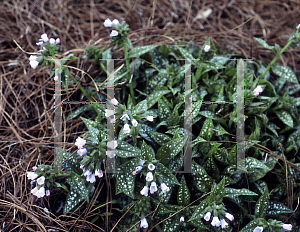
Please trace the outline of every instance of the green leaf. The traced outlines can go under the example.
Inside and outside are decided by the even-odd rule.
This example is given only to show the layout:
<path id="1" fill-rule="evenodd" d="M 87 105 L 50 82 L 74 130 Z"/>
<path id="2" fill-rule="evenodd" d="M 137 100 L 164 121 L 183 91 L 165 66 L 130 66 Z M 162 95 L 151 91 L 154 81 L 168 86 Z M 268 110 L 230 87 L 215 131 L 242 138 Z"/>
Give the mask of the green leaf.
<path id="1" fill-rule="evenodd" d="M 177 195 L 177 201 L 178 205 L 182 205 L 185 206 L 189 204 L 190 202 L 190 192 L 188 187 L 184 176 L 182 176 L 180 185 Z"/>
<path id="2" fill-rule="evenodd" d="M 292 117 L 287 111 L 283 110 L 278 110 L 280 111 L 275 111 L 275 113 L 280 120 L 285 124 L 291 127 L 293 127 L 293 119 Z"/>
<path id="3" fill-rule="evenodd" d="M 73 172 L 72 171 L 70 178 L 66 178 L 67 183 L 73 188 L 88 202 L 89 202 L 89 198 L 87 189 L 85 184 L 82 178 L 77 174 Z"/>
<path id="4" fill-rule="evenodd" d="M 177 214 L 173 216 L 174 217 L 168 218 L 168 219 L 164 221 L 163 230 L 161 231 L 166 232 L 177 232 L 179 230 L 180 226 L 180 214 Z M 167 215 L 169 216 L 173 215 L 171 214 Z"/>
<path id="5" fill-rule="evenodd" d="M 157 132 L 156 130 L 149 126 L 145 124 L 142 124 L 140 130 L 139 129 L 139 134 L 145 139 L 151 142 L 154 142 L 149 132 L 151 131 L 153 132 Z"/>
<path id="6" fill-rule="evenodd" d="M 213 180 L 212 179 L 206 172 L 204 168 L 199 165 L 194 161 L 193 160 L 192 167 L 192 173 L 193 179 L 197 188 L 201 191 L 204 192 L 208 192 L 210 191 L 213 184 Z"/>
<path id="7" fill-rule="evenodd" d="M 116 195 L 123 192 L 125 194 L 133 199 L 135 199 L 134 193 L 135 181 L 135 177 L 132 173 L 132 168 L 130 167 L 126 168 L 124 167 L 121 169 L 125 172 L 121 173 L 117 173 L 115 174 L 116 178 Z M 117 171 L 121 171 L 118 167 L 117 170 Z"/>
<path id="8" fill-rule="evenodd" d="M 79 108 L 73 112 L 69 114 L 66 120 L 68 121 L 76 117 L 80 114 L 86 111 L 88 111 L 93 110 L 94 106 L 93 108 L 93 104 L 86 104 L 88 105 L 84 105 Z"/>
<path id="9" fill-rule="evenodd" d="M 162 164 L 161 163 L 157 163 L 158 171 L 158 172 L 164 176 L 164 181 L 167 185 L 170 184 L 175 184 L 180 185 L 180 184 L 177 179 L 176 176 L 174 176 L 172 172 Z"/>
<path id="10" fill-rule="evenodd" d="M 169 116 L 172 113 L 170 109 L 168 104 L 166 103 L 166 99 L 161 98 L 161 99 L 158 100 L 158 114 L 161 121 L 167 120 Z"/>
<path id="11" fill-rule="evenodd" d="M 208 206 L 209 202 L 209 198 L 204 199 L 199 205 L 198 205 L 190 219 L 189 218 L 188 222 L 195 220 L 198 220 L 204 217 L 204 213 L 203 213 L 205 208 Z"/>
<path id="12" fill-rule="evenodd" d="M 150 162 L 154 159 L 154 155 L 151 149 L 145 142 L 144 140 L 141 148 L 141 159 L 150 161 Z"/>
<path id="13" fill-rule="evenodd" d="M 170 90 L 160 90 L 156 91 L 147 96 L 146 101 L 147 99 L 147 105 L 149 110 L 154 104 L 156 104 L 161 97 L 162 96 L 170 92 Z"/>
<path id="14" fill-rule="evenodd" d="M 186 137 L 182 137 L 177 139 L 172 140 L 164 145 L 158 149 L 156 156 L 156 159 L 161 161 L 160 162 L 163 164 L 166 164 L 182 150 L 184 146 L 186 139 Z"/>
<path id="15" fill-rule="evenodd" d="M 118 144 L 118 145 L 115 151 L 116 155 L 116 156 L 124 158 L 133 157 L 141 156 L 140 155 L 140 149 L 129 144 L 124 141 L 117 140 Z"/>
<path id="16" fill-rule="evenodd" d="M 175 46 L 180 52 L 185 59 L 189 59 L 193 60 L 194 58 L 187 50 L 179 46 Z"/>
<path id="17" fill-rule="evenodd" d="M 230 198 L 234 198 L 240 196 L 256 196 L 259 195 L 249 190 L 244 188 L 240 189 L 229 188 L 225 188 L 224 198 L 225 197 Z"/>
<path id="18" fill-rule="evenodd" d="M 211 139 L 213 132 L 213 130 L 212 130 L 214 127 L 213 123 L 211 118 L 207 118 L 204 123 L 201 130 L 199 136 L 197 137 L 200 137 L 208 141 Z"/>
<path id="19" fill-rule="evenodd" d="M 274 50 L 274 46 L 270 46 L 262 39 L 254 37 L 255 40 L 261 44 L 264 48 L 272 50 L 273 48 Z"/>
<path id="20" fill-rule="evenodd" d="M 242 232 L 253 232 L 256 227 L 259 226 L 263 226 L 261 225 L 267 226 L 268 224 L 266 220 L 262 218 L 258 218 L 254 220 L 253 220 L 246 225 L 242 230 L 239 231 Z"/>
<path id="21" fill-rule="evenodd" d="M 140 102 L 135 106 L 134 114 L 142 114 L 147 111 L 147 100 L 144 100 Z"/>
<path id="22" fill-rule="evenodd" d="M 270 201 L 266 209 L 266 214 L 269 215 L 279 215 L 293 213 L 293 210 L 289 209 L 288 207 L 281 203 L 276 202 L 272 202 Z"/>
<path id="23" fill-rule="evenodd" d="M 167 59 L 170 53 L 169 49 L 167 45 L 163 44 L 164 45 L 161 45 L 158 51 L 164 56 L 165 56 Z"/>
<path id="24" fill-rule="evenodd" d="M 131 58 L 138 57 L 152 50 L 158 46 L 159 45 L 148 45 L 146 46 L 134 47 L 130 52 L 128 58 Z"/>
<path id="25" fill-rule="evenodd" d="M 211 196 L 211 199 L 217 203 L 217 202 L 220 203 L 222 202 L 225 190 L 225 179 L 223 176 L 223 178 L 219 183 L 213 190 L 213 191 L 210 196 Z"/>
<path id="26" fill-rule="evenodd" d="M 162 146 L 170 141 L 171 141 L 171 140 L 170 136 L 167 135 L 163 133 L 154 132 L 150 131 L 149 133 L 150 133 L 152 139 L 161 146 Z"/>
<path id="27" fill-rule="evenodd" d="M 266 211 L 266 209 L 268 205 L 269 199 L 269 195 L 268 197 L 269 192 L 267 188 L 266 188 L 264 192 L 260 197 L 257 202 L 255 206 L 255 217 L 258 218 L 264 218 Z"/>
<path id="28" fill-rule="evenodd" d="M 274 63 L 274 65 L 272 67 L 272 71 L 277 75 L 281 77 L 286 79 L 286 80 L 290 82 L 299 84 L 297 78 L 297 77 L 293 71 L 287 66 L 281 66 L 276 63 Z"/>

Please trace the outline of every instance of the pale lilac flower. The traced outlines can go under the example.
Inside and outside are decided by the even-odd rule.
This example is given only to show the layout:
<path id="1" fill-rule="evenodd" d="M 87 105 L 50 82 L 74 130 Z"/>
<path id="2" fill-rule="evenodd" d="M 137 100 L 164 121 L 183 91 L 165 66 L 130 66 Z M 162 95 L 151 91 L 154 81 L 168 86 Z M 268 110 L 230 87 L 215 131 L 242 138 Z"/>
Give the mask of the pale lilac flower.
<path id="1" fill-rule="evenodd" d="M 212 221 L 211 224 L 213 226 L 219 227 L 221 223 L 220 222 L 219 218 L 216 216 L 214 216 Z"/>
<path id="2" fill-rule="evenodd" d="M 35 166 L 31 168 L 35 171 L 37 170 L 37 167 Z"/>
<path id="3" fill-rule="evenodd" d="M 55 75 L 54 78 L 55 81 L 58 81 L 59 77 Z"/>
<path id="4" fill-rule="evenodd" d="M 31 190 L 31 193 L 39 198 L 40 198 L 45 196 L 45 188 L 44 187 L 40 187 L 40 189 L 37 188 L 39 187 L 35 187 L 35 188 Z"/>
<path id="5" fill-rule="evenodd" d="M 86 140 L 80 137 L 79 136 L 76 140 L 75 145 L 78 146 L 78 149 L 82 149 L 85 144 L 86 144 Z"/>
<path id="6" fill-rule="evenodd" d="M 110 120 L 110 123 L 115 123 L 116 121 L 115 116 L 114 118 Z"/>
<path id="7" fill-rule="evenodd" d="M 257 227 L 252 231 L 255 232 L 262 232 L 263 231 L 263 227 Z"/>
<path id="8" fill-rule="evenodd" d="M 289 231 L 292 231 L 292 225 L 290 224 L 284 224 L 283 223 L 282 228 Z"/>
<path id="9" fill-rule="evenodd" d="M 142 170 L 143 167 L 141 166 L 137 166 L 136 168 L 136 172 Z"/>
<path id="10" fill-rule="evenodd" d="M 39 64 L 39 63 L 36 59 L 39 57 L 31 55 L 29 58 L 30 63 L 29 61 L 31 67 L 34 69 L 36 69 Z"/>
<path id="11" fill-rule="evenodd" d="M 114 115 L 114 110 L 110 110 L 106 109 L 105 112 L 105 117 L 109 117 L 113 115 Z"/>
<path id="12" fill-rule="evenodd" d="M 157 186 L 155 182 L 152 182 L 150 186 L 150 193 L 152 194 L 157 191 Z"/>
<path id="13" fill-rule="evenodd" d="M 42 168 L 41 167 L 41 171 L 44 171 L 46 169 Z"/>
<path id="14" fill-rule="evenodd" d="M 30 55 L 29 60 L 30 61 L 36 61 L 36 60 L 38 57 L 34 55 Z"/>
<path id="15" fill-rule="evenodd" d="M 152 122 L 153 120 L 153 116 L 147 116 L 146 118 L 147 120 Z"/>
<path id="16" fill-rule="evenodd" d="M 114 30 L 113 29 L 110 35 L 112 37 L 117 36 L 118 35 L 118 31 Z"/>
<path id="17" fill-rule="evenodd" d="M 115 18 L 112 22 L 112 25 L 118 25 L 119 23 L 120 22 L 116 19 Z"/>
<path id="18" fill-rule="evenodd" d="M 49 41 L 47 34 L 43 34 L 42 33 L 41 38 L 45 43 Z"/>
<path id="19" fill-rule="evenodd" d="M 37 178 L 39 176 L 34 172 L 27 172 L 27 178 L 33 180 Z"/>
<path id="20" fill-rule="evenodd" d="M 41 42 L 37 42 L 36 45 L 39 46 L 43 45 L 43 41 L 39 41 Z"/>
<path id="21" fill-rule="evenodd" d="M 50 41 L 49 39 L 50 44 L 55 44 L 55 39 L 54 38 L 50 38 Z"/>
<path id="22" fill-rule="evenodd" d="M 167 193 L 165 192 L 169 191 L 169 187 L 168 186 L 167 187 L 165 183 L 161 183 L 161 188 L 163 193 Z"/>
<path id="23" fill-rule="evenodd" d="M 231 221 L 235 218 L 234 217 L 232 214 L 226 212 L 225 215 L 225 217 Z"/>
<path id="24" fill-rule="evenodd" d="M 209 221 L 211 216 L 211 212 L 207 212 L 204 217 L 205 222 L 206 221 Z"/>
<path id="25" fill-rule="evenodd" d="M 138 173 L 135 171 L 133 171 L 132 174 L 135 175 Z"/>
<path id="26" fill-rule="evenodd" d="M 180 222 L 184 222 L 185 221 L 183 215 L 180 219 Z"/>
<path id="27" fill-rule="evenodd" d="M 141 220 L 140 228 L 147 228 L 148 226 L 147 220 L 144 218 Z"/>
<path id="28" fill-rule="evenodd" d="M 87 149 L 85 148 L 81 148 L 83 149 L 80 149 L 76 152 L 81 156 L 82 156 L 86 154 L 87 153 Z"/>
<path id="29" fill-rule="evenodd" d="M 208 52 L 210 50 L 210 46 L 209 45 L 205 45 L 204 50 L 206 52 Z"/>
<path id="30" fill-rule="evenodd" d="M 151 162 L 148 166 L 148 169 L 152 171 L 156 168 L 155 167 Z"/>
<path id="31" fill-rule="evenodd" d="M 58 38 L 55 40 L 56 44 L 59 44 L 60 42 L 60 38 Z"/>
<path id="32" fill-rule="evenodd" d="M 112 104 L 116 106 L 118 106 L 119 103 L 116 98 L 113 98 L 111 101 Z"/>
<path id="33" fill-rule="evenodd" d="M 46 196 L 50 196 L 50 190 L 46 190 Z"/>
<path id="34" fill-rule="evenodd" d="M 147 198 L 148 194 L 149 188 L 148 186 L 144 186 L 144 187 L 140 192 L 140 194 L 146 196 Z"/>
<path id="35" fill-rule="evenodd" d="M 95 169 L 95 175 L 99 177 L 99 178 L 103 177 L 103 173 L 101 169 L 99 172 L 98 168 L 96 171 Z"/>
<path id="36" fill-rule="evenodd" d="M 220 221 L 222 229 L 226 228 L 228 225 L 228 223 L 223 219 L 220 220 Z"/>
<path id="37" fill-rule="evenodd" d="M 111 27 L 112 25 L 112 23 L 110 19 L 108 18 L 103 22 L 105 23 L 103 23 L 105 27 Z"/>
<path id="38" fill-rule="evenodd" d="M 254 95 L 257 96 L 259 95 L 259 92 L 254 92 Z"/>
<path id="39" fill-rule="evenodd" d="M 153 176 L 152 172 L 148 172 L 146 177 L 146 181 L 152 181 L 153 180 Z"/>
<path id="40" fill-rule="evenodd" d="M 92 142 L 92 145 L 97 145 L 98 143 L 99 142 L 96 141 Z"/>
<path id="41" fill-rule="evenodd" d="M 135 128 L 138 124 L 137 120 L 133 119 L 132 122 L 132 124 Z"/>
<path id="42" fill-rule="evenodd" d="M 129 124 L 125 123 L 127 124 L 124 125 L 123 132 L 126 134 L 130 133 L 130 129 Z"/>
<path id="43" fill-rule="evenodd" d="M 80 169 L 85 170 L 84 167 L 84 165 L 82 163 L 80 166 Z"/>
<path id="44" fill-rule="evenodd" d="M 31 181 L 30 183 L 33 188 L 34 182 L 35 181 Z"/>
<path id="45" fill-rule="evenodd" d="M 96 181 L 95 174 L 94 173 L 90 174 L 90 175 L 86 177 L 86 180 L 91 183 L 94 183 Z"/>
<path id="46" fill-rule="evenodd" d="M 143 166 L 145 162 L 144 160 L 140 160 L 139 163 L 142 167 Z"/>
<path id="47" fill-rule="evenodd" d="M 260 95 L 258 94 L 263 91 L 263 90 L 259 84 L 254 90 L 254 95 L 256 96 Z"/>
<path id="48" fill-rule="evenodd" d="M 37 181 L 38 185 L 40 185 L 44 184 L 45 180 L 45 178 L 46 177 L 42 176 L 38 178 Z"/>
<path id="49" fill-rule="evenodd" d="M 84 172 L 84 176 L 86 176 L 86 177 L 92 174 L 93 173 L 89 170 L 87 170 Z"/>
<path id="50" fill-rule="evenodd" d="M 112 141 L 110 141 L 107 143 L 107 147 L 111 149 L 117 149 L 115 148 L 119 145 L 118 144 L 116 140 Z"/>
<path id="51" fill-rule="evenodd" d="M 121 117 L 119 118 L 124 121 L 126 120 L 126 117 L 129 121 L 130 120 L 130 116 L 129 118 L 128 114 L 125 114 Z"/>

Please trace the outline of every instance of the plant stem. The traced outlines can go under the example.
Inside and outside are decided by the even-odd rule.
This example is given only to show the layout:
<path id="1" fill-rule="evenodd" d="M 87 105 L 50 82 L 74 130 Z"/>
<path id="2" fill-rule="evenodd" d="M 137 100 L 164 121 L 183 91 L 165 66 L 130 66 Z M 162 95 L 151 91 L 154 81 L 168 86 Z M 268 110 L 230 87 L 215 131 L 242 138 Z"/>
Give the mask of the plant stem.
<path id="1" fill-rule="evenodd" d="M 136 103 L 133 89 L 132 82 L 130 82 L 131 77 L 130 72 L 130 68 L 128 56 L 127 47 L 124 43 L 124 48 L 126 63 L 128 73 L 128 80 L 130 83 L 129 82 L 130 86 L 130 92 L 133 104 L 136 105 Z"/>
<path id="2" fill-rule="evenodd" d="M 286 45 L 275 57 L 267 67 L 263 74 L 262 74 L 261 78 L 263 79 L 264 77 L 270 69 L 274 64 L 276 61 L 280 56 L 292 43 L 292 41 L 289 41 Z"/>
<path id="3" fill-rule="evenodd" d="M 107 74 L 107 70 L 103 64 L 104 63 L 100 62 L 100 65 L 102 69 L 103 69 L 106 74 Z"/>

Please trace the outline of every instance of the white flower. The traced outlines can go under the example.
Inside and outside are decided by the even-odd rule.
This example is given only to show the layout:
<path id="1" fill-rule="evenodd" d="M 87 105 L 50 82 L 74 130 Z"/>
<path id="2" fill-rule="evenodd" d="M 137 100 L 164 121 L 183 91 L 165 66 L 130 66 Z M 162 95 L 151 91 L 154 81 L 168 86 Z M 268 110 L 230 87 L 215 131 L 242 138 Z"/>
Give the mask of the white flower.
<path id="1" fill-rule="evenodd" d="M 139 163 L 142 167 L 145 162 L 144 160 L 140 160 Z"/>
<path id="2" fill-rule="evenodd" d="M 209 45 L 205 45 L 204 50 L 206 52 L 208 52 L 210 50 L 210 46 Z"/>
<path id="3" fill-rule="evenodd" d="M 35 171 L 37 170 L 37 167 L 35 166 L 31 168 Z"/>
<path id="4" fill-rule="evenodd" d="M 126 134 L 130 133 L 130 129 L 129 124 L 125 123 L 127 124 L 124 125 L 123 132 Z"/>
<path id="5" fill-rule="evenodd" d="M 147 198 L 148 194 L 149 188 L 148 186 L 144 186 L 144 187 L 140 192 L 140 194 L 146 196 Z"/>
<path id="6" fill-rule="evenodd" d="M 221 223 L 220 222 L 218 217 L 216 216 L 214 216 L 212 221 L 211 224 L 213 226 L 219 227 Z"/>
<path id="7" fill-rule="evenodd" d="M 106 151 L 106 155 L 110 158 L 114 158 L 115 156 L 115 152 L 113 151 Z"/>
<path id="8" fill-rule="evenodd" d="M 46 177 L 42 176 L 41 177 L 37 179 L 38 186 L 39 185 L 40 185 L 44 184 L 45 180 L 45 178 Z"/>
<path id="9" fill-rule="evenodd" d="M 105 27 L 111 27 L 112 25 L 112 23 L 110 19 L 108 18 L 103 22 L 105 23 L 103 23 Z"/>
<path id="10" fill-rule="evenodd" d="M 290 224 L 284 224 L 283 223 L 282 228 L 289 231 L 292 231 L 292 225 Z"/>
<path id="11" fill-rule="evenodd" d="M 81 148 L 83 149 L 80 149 L 76 152 L 81 156 L 82 156 L 86 154 L 87 153 L 87 149 L 85 148 Z"/>
<path id="12" fill-rule="evenodd" d="M 58 37 L 55 41 L 56 44 L 59 44 L 60 43 L 60 39 Z"/>
<path id="13" fill-rule="evenodd" d="M 300 24 L 297 24 L 299 25 L 296 27 L 297 31 L 300 27 Z"/>
<path id="14" fill-rule="evenodd" d="M 45 188 L 43 187 L 42 186 L 39 190 L 38 187 L 35 187 L 35 188 L 31 190 L 31 193 L 39 198 L 46 196 L 45 195 Z"/>
<path id="15" fill-rule="evenodd" d="M 148 226 L 148 225 L 147 221 L 144 217 L 141 221 L 140 227 L 143 228 L 147 228 Z"/>
<path id="16" fill-rule="evenodd" d="M 132 124 L 135 128 L 138 124 L 137 120 L 133 119 L 132 122 Z"/>
<path id="17" fill-rule="evenodd" d="M 54 38 L 50 38 L 49 42 L 51 43 L 49 44 L 55 44 L 56 43 Z"/>
<path id="18" fill-rule="evenodd" d="M 258 94 L 263 91 L 263 90 L 259 84 L 254 90 L 254 95 L 256 96 L 260 95 Z"/>
<path id="19" fill-rule="evenodd" d="M 109 117 L 113 115 L 114 115 L 114 110 L 110 110 L 106 109 L 105 112 L 105 117 Z"/>
<path id="20" fill-rule="evenodd" d="M 259 92 L 254 92 L 254 95 L 257 96 L 259 95 Z"/>
<path id="21" fill-rule="evenodd" d="M 103 173 L 101 169 L 99 172 L 98 168 L 96 171 L 95 169 L 95 175 L 99 177 L 99 178 L 103 177 Z"/>
<path id="22" fill-rule="evenodd" d="M 136 169 L 136 171 L 138 171 L 142 170 L 143 167 L 141 166 L 137 166 Z"/>
<path id="23" fill-rule="evenodd" d="M 115 123 L 116 121 L 115 116 L 114 118 L 110 120 L 110 123 Z"/>
<path id="24" fill-rule="evenodd" d="M 180 222 L 184 222 L 185 221 L 183 215 L 180 219 Z"/>
<path id="25" fill-rule="evenodd" d="M 152 181 L 153 180 L 153 176 L 152 172 L 148 172 L 146 177 L 146 181 Z"/>
<path id="26" fill-rule="evenodd" d="M 29 62 L 30 66 L 34 69 L 36 69 L 39 64 L 39 62 L 34 60 Z"/>
<path id="27" fill-rule="evenodd" d="M 148 166 L 148 169 L 152 171 L 156 168 L 155 167 L 151 162 Z"/>
<path id="28" fill-rule="evenodd" d="M 34 172 L 27 172 L 27 178 L 33 180 L 39 176 Z"/>
<path id="29" fill-rule="evenodd" d="M 112 37 L 117 36 L 118 35 L 118 31 L 114 30 L 113 29 L 110 35 Z"/>
<path id="30" fill-rule="evenodd" d="M 155 182 L 152 182 L 150 186 L 150 193 L 152 194 L 157 191 L 157 186 Z"/>
<path id="31" fill-rule="evenodd" d="M 37 42 L 36 45 L 38 46 L 43 45 L 43 41 L 39 41 L 41 42 Z"/>
<path id="32" fill-rule="evenodd" d="M 161 188 L 163 193 L 167 193 L 165 192 L 169 191 L 169 187 L 168 186 L 167 187 L 165 183 L 161 183 Z"/>
<path id="33" fill-rule="evenodd" d="M 234 218 L 235 217 L 231 214 L 226 212 L 225 215 L 225 217 L 229 219 L 231 222 Z"/>
<path id="34" fill-rule="evenodd" d="M 129 118 L 128 114 L 125 114 L 121 117 L 119 118 L 124 121 L 126 120 L 126 117 L 129 121 L 130 120 L 130 116 Z"/>
<path id="35" fill-rule="evenodd" d="M 211 216 L 211 212 L 207 212 L 204 217 L 204 220 L 209 221 Z"/>
<path id="36" fill-rule="evenodd" d="M 42 39 L 45 43 L 49 41 L 47 34 L 42 34 L 41 37 Z"/>
<path id="37" fill-rule="evenodd" d="M 107 143 L 107 147 L 111 149 L 117 149 L 115 148 L 119 145 L 118 144 L 116 140 L 112 141 L 110 141 Z"/>
<path id="38" fill-rule="evenodd" d="M 262 232 L 263 231 L 263 227 L 257 227 L 252 231 L 255 232 Z"/>
<path id="39" fill-rule="evenodd" d="M 76 140 L 75 145 L 78 146 L 78 149 L 82 149 L 85 144 L 86 144 L 86 140 L 80 137 L 79 136 Z"/>
<path id="40" fill-rule="evenodd" d="M 220 220 L 220 221 L 222 229 L 226 228 L 228 225 L 228 223 L 223 219 Z"/>
<path id="41" fill-rule="evenodd" d="M 87 170 L 84 172 L 84 176 L 86 176 L 86 177 L 92 174 L 93 173 L 89 170 Z"/>
<path id="42" fill-rule="evenodd" d="M 120 103 L 115 99 L 117 98 L 113 98 L 111 101 L 112 104 L 116 106 Z"/>
<path id="43" fill-rule="evenodd" d="M 147 116 L 146 118 L 147 120 L 152 122 L 153 120 L 153 116 Z"/>
<path id="44" fill-rule="evenodd" d="M 50 190 L 46 190 L 46 196 L 50 196 Z"/>
<path id="45" fill-rule="evenodd" d="M 30 55 L 29 60 L 30 61 L 36 61 L 36 60 L 38 57 L 34 55 Z"/>
<path id="46" fill-rule="evenodd" d="M 96 181 L 95 176 L 95 174 L 93 173 L 91 174 L 88 176 L 87 176 L 86 180 L 91 183 L 94 183 Z"/>
<path id="47" fill-rule="evenodd" d="M 112 22 L 112 25 L 118 25 L 119 23 L 120 22 L 116 19 L 115 18 Z"/>
<path id="48" fill-rule="evenodd" d="M 57 81 L 58 81 L 59 77 L 58 76 L 54 76 L 54 80 Z"/>

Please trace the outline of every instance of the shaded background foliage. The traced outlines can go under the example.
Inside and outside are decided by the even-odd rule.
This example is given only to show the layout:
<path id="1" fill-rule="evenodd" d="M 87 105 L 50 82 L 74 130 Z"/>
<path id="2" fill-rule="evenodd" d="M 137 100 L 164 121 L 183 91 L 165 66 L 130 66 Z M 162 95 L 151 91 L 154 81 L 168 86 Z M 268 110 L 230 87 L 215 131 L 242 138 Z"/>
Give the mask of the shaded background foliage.
<path id="1" fill-rule="evenodd" d="M 171 44 L 179 38 L 189 41 L 193 39 L 196 45 L 202 45 L 209 36 L 221 55 L 233 51 L 246 58 L 260 59 L 268 63 L 275 57 L 272 52 L 261 47 L 252 37 L 262 38 L 270 45 L 279 44 L 281 48 L 285 45 L 290 35 L 300 22 L 300 1 L 264 1 L 254 0 L 188 1 L 179 0 L 143 1 L 132 0 L 124 1 L 61 1 L 57 0 L 41 1 L 15 0 L 17 1 L 1 1 L 0 6 L 0 87 L 0 165 L 1 176 L 0 189 L 0 226 L 4 224 L 17 231 L 33 229 L 34 230 L 47 231 L 43 225 L 53 220 L 71 229 L 72 227 L 87 228 L 91 226 L 85 221 L 84 214 L 60 217 L 50 215 L 52 219 L 43 211 L 44 207 L 60 209 L 59 191 L 44 200 L 37 199 L 30 194 L 30 185 L 26 178 L 26 171 L 36 164 L 52 164 L 54 151 L 53 146 L 53 126 L 54 80 L 49 78 L 50 71 L 48 66 L 34 70 L 30 68 L 28 55 L 18 49 L 13 39 L 27 52 L 35 52 L 39 49 L 35 44 L 43 33 L 47 33 L 50 37 L 61 38 L 60 53 L 66 55 L 72 53 L 80 57 L 81 59 L 68 63 L 88 72 L 93 77 L 99 75 L 99 69 L 92 61 L 81 58 L 87 45 L 94 43 L 102 47 L 111 44 L 109 37 L 109 29 L 104 27 L 103 23 L 106 18 L 124 20 L 129 24 L 130 28 L 128 35 L 134 46 L 162 44 Z M 83 122 L 77 118 L 63 125 L 64 145 L 65 150 L 72 148 L 74 141 L 84 130 Z M 290 47 L 277 62 L 281 65 L 290 66 L 300 81 L 300 50 Z M 79 90 L 70 84 L 69 92 L 62 91 L 62 100 L 67 101 L 82 99 Z M 84 87 L 91 80 L 80 72 L 72 70 L 72 75 L 81 81 Z M 79 106 L 64 104 L 63 109 L 63 119 Z M 122 48 L 113 52 L 113 58 L 122 58 L 123 52 Z M 105 224 L 112 223 L 112 218 L 103 216 Z M 105 180 L 101 180 L 99 190 L 103 185 Z"/>

